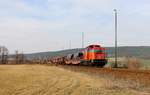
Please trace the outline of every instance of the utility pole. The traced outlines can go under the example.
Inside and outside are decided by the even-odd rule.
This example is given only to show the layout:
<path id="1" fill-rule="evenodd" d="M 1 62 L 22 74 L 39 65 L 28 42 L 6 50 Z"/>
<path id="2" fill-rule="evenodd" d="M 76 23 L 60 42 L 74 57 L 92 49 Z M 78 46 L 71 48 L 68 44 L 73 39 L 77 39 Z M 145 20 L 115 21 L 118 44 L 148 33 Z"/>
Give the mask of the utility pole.
<path id="1" fill-rule="evenodd" d="M 115 15 L 115 68 L 117 68 L 117 55 L 118 57 L 117 50 L 117 11 L 118 10 L 114 9 Z"/>
<path id="2" fill-rule="evenodd" d="M 71 49 L 71 39 L 69 42 L 69 49 Z"/>
<path id="3" fill-rule="evenodd" d="M 82 32 L 82 48 L 84 48 L 84 32 Z"/>
<path id="4" fill-rule="evenodd" d="M 15 57 L 16 64 L 19 64 L 19 57 L 18 50 L 16 50 L 15 53 L 16 54 Z"/>

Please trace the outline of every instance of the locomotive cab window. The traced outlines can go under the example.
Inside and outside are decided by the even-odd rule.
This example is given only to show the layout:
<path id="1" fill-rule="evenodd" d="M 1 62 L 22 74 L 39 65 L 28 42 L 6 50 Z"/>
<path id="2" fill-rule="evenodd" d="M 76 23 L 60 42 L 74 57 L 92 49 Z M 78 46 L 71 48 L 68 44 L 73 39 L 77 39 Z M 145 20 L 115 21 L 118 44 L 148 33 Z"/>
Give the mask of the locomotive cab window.
<path id="1" fill-rule="evenodd" d="M 99 45 L 95 45 L 95 47 L 101 47 Z"/>
<path id="2" fill-rule="evenodd" d="M 89 46 L 89 48 L 93 48 L 93 46 Z"/>

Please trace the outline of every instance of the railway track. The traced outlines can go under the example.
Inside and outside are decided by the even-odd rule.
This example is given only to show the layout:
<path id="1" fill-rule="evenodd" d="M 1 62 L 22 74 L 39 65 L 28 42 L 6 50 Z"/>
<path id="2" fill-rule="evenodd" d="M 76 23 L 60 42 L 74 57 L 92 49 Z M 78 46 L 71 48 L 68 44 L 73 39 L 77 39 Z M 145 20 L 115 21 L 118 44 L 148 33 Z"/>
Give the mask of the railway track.
<path id="1" fill-rule="evenodd" d="M 122 79 L 127 81 L 131 81 L 134 82 L 139 83 L 145 86 L 150 86 L 150 70 L 131 70 L 127 69 L 115 68 L 102 68 L 96 67 L 80 66 L 72 66 L 62 65 L 58 65 L 59 67 L 73 71 L 78 72 L 82 72 L 93 75 L 97 77 L 109 77 L 115 79 Z"/>

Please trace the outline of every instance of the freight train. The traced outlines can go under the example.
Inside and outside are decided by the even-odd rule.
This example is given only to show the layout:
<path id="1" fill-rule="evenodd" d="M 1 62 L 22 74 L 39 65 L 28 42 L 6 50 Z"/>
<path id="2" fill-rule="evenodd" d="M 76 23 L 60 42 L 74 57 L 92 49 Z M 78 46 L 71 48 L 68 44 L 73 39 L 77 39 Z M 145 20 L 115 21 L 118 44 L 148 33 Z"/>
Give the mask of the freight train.
<path id="1" fill-rule="evenodd" d="M 75 65 L 86 65 L 95 66 L 99 66 L 103 67 L 107 62 L 106 54 L 107 55 L 105 52 L 105 48 L 104 48 L 99 45 L 89 45 L 89 46 L 82 50 L 78 52 L 73 54 L 69 54 L 66 56 L 56 57 L 52 58 L 51 62 L 56 64 L 60 64 Z"/>

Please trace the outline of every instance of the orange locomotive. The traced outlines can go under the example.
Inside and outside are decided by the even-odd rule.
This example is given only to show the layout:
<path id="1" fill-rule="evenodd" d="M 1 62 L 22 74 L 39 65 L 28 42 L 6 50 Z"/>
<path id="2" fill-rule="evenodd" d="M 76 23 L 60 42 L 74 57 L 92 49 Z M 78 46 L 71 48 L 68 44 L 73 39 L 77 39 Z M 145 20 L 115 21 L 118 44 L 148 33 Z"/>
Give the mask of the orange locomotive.
<path id="1" fill-rule="evenodd" d="M 104 48 L 99 45 L 91 45 L 87 47 L 83 50 L 82 51 L 75 54 L 69 54 L 66 58 L 65 63 L 68 64 L 75 64 L 79 65 L 77 64 L 86 65 L 91 65 L 104 66 L 107 62 L 105 50 L 105 48 Z"/>
<path id="2" fill-rule="evenodd" d="M 104 48 L 99 45 L 91 45 L 87 47 L 86 48 L 83 52 L 84 52 L 83 55 L 83 60 L 82 58 L 83 62 L 84 62 L 88 64 L 94 65 L 98 65 L 103 66 L 107 63 L 106 57 L 105 48 Z"/>

